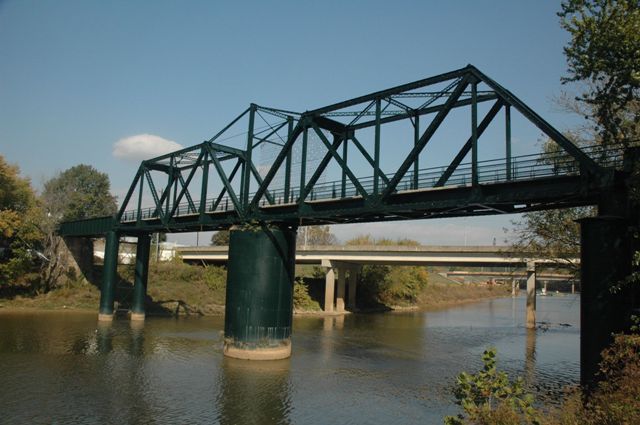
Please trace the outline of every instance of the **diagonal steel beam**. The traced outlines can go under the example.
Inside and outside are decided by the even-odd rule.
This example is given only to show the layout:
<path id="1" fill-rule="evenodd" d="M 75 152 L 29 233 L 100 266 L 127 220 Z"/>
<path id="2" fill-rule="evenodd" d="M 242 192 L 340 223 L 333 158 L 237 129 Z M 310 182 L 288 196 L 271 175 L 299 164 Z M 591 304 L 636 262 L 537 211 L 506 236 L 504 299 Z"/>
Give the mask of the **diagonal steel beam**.
<path id="1" fill-rule="evenodd" d="M 355 136 L 353 133 L 350 138 L 356 147 L 371 166 L 375 168 L 375 161 L 366 150 Z M 387 185 L 389 184 L 389 180 L 387 176 L 379 169 L 379 176 L 385 183 Z"/>
<path id="2" fill-rule="evenodd" d="M 438 112 L 444 108 L 444 105 L 437 105 L 421 109 L 417 109 L 411 113 L 405 113 L 384 117 L 380 119 L 380 123 L 383 124 L 394 122 L 410 118 L 418 115 L 420 116 Z M 348 127 L 351 129 L 356 130 L 375 126 L 375 120 L 370 120 Z M 486 94 L 477 96 L 477 102 L 479 103 L 498 99 L 498 96 L 494 94 Z M 471 98 L 459 100 L 451 108 L 456 108 L 471 105 Z"/>
<path id="3" fill-rule="evenodd" d="M 451 163 L 437 182 L 433 187 L 442 187 L 448 180 L 467 154 L 468 154 L 472 147 L 472 137 L 470 137 L 463 146 Z M 480 137 L 495 117 L 504 104 L 499 99 L 493 106 L 478 126 L 477 134 L 478 138 Z"/>
<path id="4" fill-rule="evenodd" d="M 291 150 L 296 140 L 303 131 L 303 126 L 300 119 L 296 125 L 287 140 L 285 144 L 274 161 L 269 171 L 265 177 L 262 184 L 258 188 L 251 202 L 251 206 L 256 206 L 262 197 L 284 161 Z"/>
<path id="5" fill-rule="evenodd" d="M 403 163 L 392 178 L 382 194 L 382 199 L 385 200 L 394 192 L 399 183 L 420 153 L 424 148 L 435 132 L 451 110 L 453 105 L 458 99 L 469 83 L 469 76 L 465 76 L 444 104 L 444 108 L 435 116 L 423 134 L 419 141 L 415 145 Z"/>
<path id="6" fill-rule="evenodd" d="M 217 198 L 212 205 L 212 211 L 215 211 L 218 206 L 222 200 L 227 191 L 227 189 L 225 185 Z M 232 182 L 242 163 L 242 160 L 238 159 L 238 161 L 237 161 L 228 178 L 229 182 Z"/>
<path id="7" fill-rule="evenodd" d="M 202 150 L 200 154 L 188 176 L 186 182 L 181 180 L 181 184 L 182 186 L 181 190 L 178 195 L 174 201 L 174 204 L 168 217 L 173 217 L 176 211 L 179 206 L 180 202 L 185 194 L 185 192 L 188 192 L 188 187 L 197 170 L 198 167 L 202 164 L 205 151 L 206 150 Z M 189 196 L 188 199 L 192 197 Z"/>
<path id="8" fill-rule="evenodd" d="M 258 171 L 255 167 L 255 165 L 251 161 L 250 166 L 251 172 L 254 177 L 260 186 L 263 184 L 263 180 Z M 275 204 L 275 200 L 273 196 L 271 194 L 268 189 L 264 191 L 268 201 L 271 205 Z"/>
<path id="9" fill-rule="evenodd" d="M 181 172 L 179 172 L 178 175 L 178 180 L 180 183 L 183 189 L 187 189 L 185 191 L 185 195 L 187 199 L 189 205 L 189 209 L 195 211 L 197 211 L 195 204 L 188 189 L 188 185 L 185 181 L 183 177 Z M 195 171 L 196 167 L 194 167 Z"/>
<path id="10" fill-rule="evenodd" d="M 138 171 L 135 176 L 133 182 L 130 187 L 116 216 L 116 221 L 120 221 L 123 215 L 132 195 L 135 190 L 141 174 L 141 167 L 139 167 Z"/>
<path id="11" fill-rule="evenodd" d="M 362 186 L 355 175 L 352 172 L 347 165 L 333 147 L 326 137 L 320 130 L 314 121 L 312 121 L 311 124 L 314 130 L 339 165 L 345 172 L 358 191 L 364 198 L 368 197 L 366 190 Z"/>
<path id="12" fill-rule="evenodd" d="M 467 67 L 473 75 L 493 89 L 505 103 L 514 107 L 524 116 L 558 144 L 568 153 L 577 160 L 579 164 L 587 170 L 595 174 L 601 173 L 602 169 L 595 161 L 588 156 L 561 133 L 553 127 L 534 111 L 518 98 L 506 89 L 473 66 L 469 64 Z"/>
<path id="13" fill-rule="evenodd" d="M 298 201 L 301 203 L 303 203 L 317 181 L 321 176 L 333 156 L 331 152 L 332 151 L 328 151 L 323 158 L 319 164 L 316 170 L 308 182 L 300 193 Z M 334 136 L 334 140 L 332 144 L 333 150 L 336 152 L 343 140 L 343 138 L 338 136 Z"/>
<path id="14" fill-rule="evenodd" d="M 230 182 L 227 177 L 225 172 L 216 156 L 211 147 L 209 147 L 209 153 L 212 158 L 212 162 L 217 171 L 219 176 L 231 199 L 235 210 L 238 215 L 242 218 L 244 215 L 244 211 L 241 207 L 241 204 L 232 187 Z"/>
<path id="15" fill-rule="evenodd" d="M 310 111 L 304 115 L 317 115 L 342 109 L 362 103 L 372 101 L 378 98 L 384 98 L 394 94 L 400 93 L 431 85 L 445 81 L 461 77 L 468 73 L 470 65 L 463 68 L 428 78 L 405 84 L 348 100 Z"/>
<path id="16" fill-rule="evenodd" d="M 148 169 L 145 169 L 144 171 L 148 186 L 149 186 L 156 208 L 156 212 L 157 212 L 162 223 L 165 224 L 165 219 L 161 201 L 160 200 L 157 195 L 155 185 Z"/>

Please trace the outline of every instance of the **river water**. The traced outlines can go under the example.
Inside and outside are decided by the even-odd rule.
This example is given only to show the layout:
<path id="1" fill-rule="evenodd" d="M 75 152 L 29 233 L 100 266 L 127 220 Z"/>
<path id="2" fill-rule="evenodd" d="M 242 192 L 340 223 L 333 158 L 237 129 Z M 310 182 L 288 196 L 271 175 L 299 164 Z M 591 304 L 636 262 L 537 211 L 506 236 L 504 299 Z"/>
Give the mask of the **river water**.
<path id="1" fill-rule="evenodd" d="M 577 384 L 579 377 L 579 296 L 538 297 L 538 320 L 546 323 L 534 332 L 524 329 L 524 297 L 489 300 L 438 311 L 349 315 L 345 317 L 295 317 L 292 356 L 288 361 L 250 362 L 222 357 L 223 317 L 171 318 L 149 318 L 140 326 L 120 318 L 108 326 L 97 325 L 96 314 L 55 312 L 45 313 L 0 313 L 0 423 L 95 424 L 117 423 L 326 424 L 442 423 L 442 416 L 458 412 L 451 390 L 459 371 L 476 371 L 481 365 L 481 353 L 490 346 L 497 347 L 499 368 L 524 377 L 531 389 L 547 401 L 556 402 L 565 386 Z"/>

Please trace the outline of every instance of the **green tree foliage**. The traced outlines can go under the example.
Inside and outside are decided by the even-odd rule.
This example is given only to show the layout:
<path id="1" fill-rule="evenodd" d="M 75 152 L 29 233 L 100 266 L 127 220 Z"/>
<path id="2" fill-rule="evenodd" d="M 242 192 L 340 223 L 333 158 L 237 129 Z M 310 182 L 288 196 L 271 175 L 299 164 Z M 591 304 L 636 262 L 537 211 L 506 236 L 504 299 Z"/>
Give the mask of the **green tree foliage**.
<path id="1" fill-rule="evenodd" d="M 62 221 L 83 219 L 114 214 L 117 210 L 116 199 L 110 192 L 110 182 L 108 176 L 87 165 L 77 165 L 62 172 L 45 183 L 43 193 L 41 197 L 47 215 L 38 223 L 44 235 L 43 240 L 43 251 L 45 256 L 52 260 L 43 265 L 39 287 L 35 288 L 38 292 L 47 292 L 65 280 L 69 272 L 67 265 L 57 260 L 61 257 L 60 253 L 64 248 L 64 243 L 55 233 L 56 226 Z M 85 240 L 84 243 L 90 244 L 90 240 Z"/>
<path id="2" fill-rule="evenodd" d="M 577 99 L 591 106 L 592 113 L 587 118 L 594 120 L 604 143 L 622 143 L 627 145 L 638 140 L 640 125 L 640 107 L 639 103 L 640 87 L 640 3 L 636 0 L 564 0 L 559 15 L 562 27 L 570 33 L 571 40 L 564 50 L 568 65 L 568 77 L 564 78 L 564 82 L 573 82 L 586 83 L 587 90 Z"/>
<path id="3" fill-rule="evenodd" d="M 219 231 L 212 234 L 210 246 L 228 246 L 229 244 L 230 236 L 230 232 L 227 230 L 221 230 L 223 231 Z"/>
<path id="4" fill-rule="evenodd" d="M 82 164 L 70 168 L 52 178 L 45 183 L 42 198 L 48 213 L 55 222 L 83 219 L 114 214 L 117 209 L 116 199 L 110 192 L 110 183 L 108 175 L 100 172 L 91 166 Z"/>
<path id="5" fill-rule="evenodd" d="M 445 425 L 482 424 L 511 424 L 515 425 L 524 424 L 540 424 L 539 414 L 533 406 L 534 398 L 531 394 L 526 393 L 522 378 L 511 381 L 506 373 L 497 369 L 496 364 L 496 349 L 485 350 L 482 357 L 484 365 L 483 369 L 474 375 L 464 372 L 458 375 L 454 392 L 457 402 L 465 412 L 455 417 L 445 417 Z"/>
<path id="6" fill-rule="evenodd" d="M 297 246 L 328 246 L 337 244 L 337 239 L 331 231 L 330 226 L 308 226 L 298 229 L 297 238 Z"/>
<path id="7" fill-rule="evenodd" d="M 35 249 L 39 246 L 42 235 L 37 225 L 42 212 L 40 208 L 32 188 L 28 179 L 20 177 L 18 167 L 8 164 L 0 154 L 0 287 L 15 283 L 33 268 L 36 253 Z"/>
<path id="8" fill-rule="evenodd" d="M 428 279 L 428 273 L 424 267 L 408 266 L 365 265 L 362 270 L 359 290 L 361 299 L 366 304 L 374 305 L 380 303 L 387 305 L 404 305 L 416 303 L 420 295 L 427 285 Z M 376 239 L 369 235 L 360 235 L 347 241 L 345 245 L 356 246 L 419 246 L 418 242 L 408 239 L 391 240 L 386 238 Z"/>

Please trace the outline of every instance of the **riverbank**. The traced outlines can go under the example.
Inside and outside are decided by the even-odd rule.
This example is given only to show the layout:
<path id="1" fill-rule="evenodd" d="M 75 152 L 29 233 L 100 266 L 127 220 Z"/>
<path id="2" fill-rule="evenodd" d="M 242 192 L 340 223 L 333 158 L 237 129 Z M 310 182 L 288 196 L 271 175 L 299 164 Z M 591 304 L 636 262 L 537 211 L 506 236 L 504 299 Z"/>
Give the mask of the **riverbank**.
<path id="1" fill-rule="evenodd" d="M 181 315 L 220 315 L 224 314 L 226 272 L 223 268 L 193 266 L 180 263 L 152 263 L 149 272 L 147 307 L 147 314 L 164 316 Z M 360 306 L 360 311 L 382 311 L 427 310 L 444 308 L 485 299 L 507 296 L 509 292 L 506 288 L 499 286 L 464 284 L 457 284 L 442 282 L 437 274 L 429 272 L 429 283 L 422 290 L 414 303 L 399 305 Z M 67 310 L 96 311 L 99 305 L 100 293 L 97 282 L 70 281 L 66 284 L 45 294 L 34 295 L 24 294 L 0 299 L 0 311 L 9 309 L 34 310 Z M 120 266 L 118 272 L 120 277 L 116 299 L 117 305 L 122 311 L 127 311 L 130 302 L 133 277 L 133 269 L 129 266 Z M 322 301 L 306 297 L 304 302 L 295 306 L 295 313 L 302 315 L 325 315 L 320 306 Z"/>

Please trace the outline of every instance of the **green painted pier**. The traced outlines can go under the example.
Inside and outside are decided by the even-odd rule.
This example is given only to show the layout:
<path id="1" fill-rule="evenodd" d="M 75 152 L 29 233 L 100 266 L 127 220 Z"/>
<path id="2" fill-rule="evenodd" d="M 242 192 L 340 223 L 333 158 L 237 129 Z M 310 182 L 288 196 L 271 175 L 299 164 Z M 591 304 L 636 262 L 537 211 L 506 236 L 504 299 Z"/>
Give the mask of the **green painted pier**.
<path id="1" fill-rule="evenodd" d="M 471 65 L 456 70 L 300 113 L 252 104 L 209 140 L 141 163 L 116 215 L 60 224 L 60 236 L 106 237 L 105 257 L 99 320 L 113 320 L 119 237 L 138 237 L 131 320 L 144 319 L 150 234 L 157 232 L 189 232 L 231 229 L 225 320 L 225 355 L 247 359 L 272 359 L 290 356 L 293 271 L 296 231 L 299 226 L 506 214 L 589 205 L 598 207 L 599 216 L 582 221 L 581 363 L 583 384 L 593 382 L 600 350 L 609 342 L 612 332 L 623 330 L 638 300 L 630 287 L 613 294 L 610 288 L 631 269 L 634 248 L 631 229 L 638 224 L 638 207 L 629 204 L 628 179 L 638 148 L 626 146 L 576 146 L 510 91 Z M 554 151 L 513 156 L 515 136 L 523 124 L 531 125 L 557 147 Z M 275 153 L 267 166 L 258 162 L 260 150 L 269 147 Z M 452 138 L 452 128 L 467 135 Z M 531 152 L 540 150 L 532 143 Z"/>

